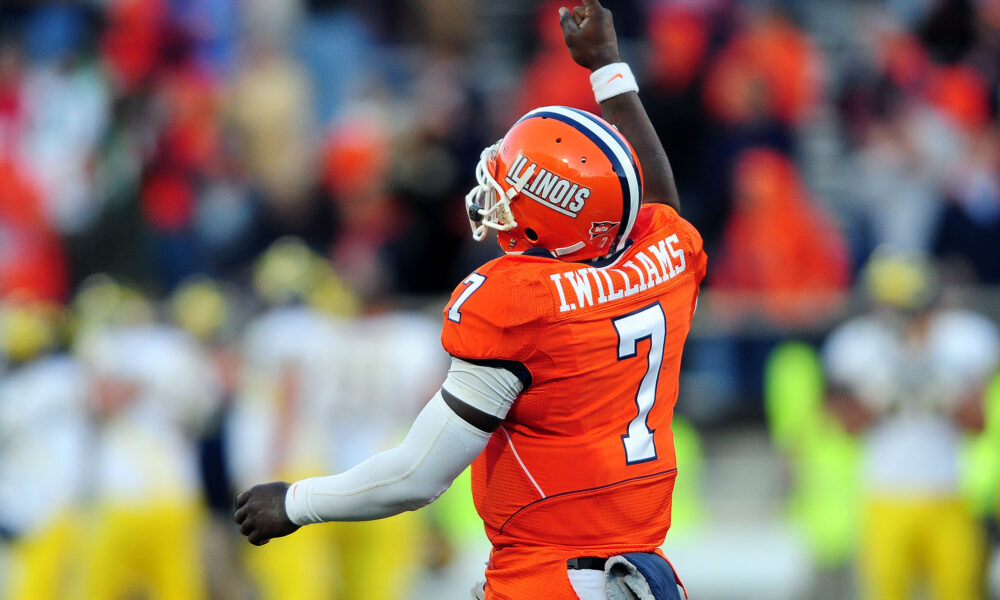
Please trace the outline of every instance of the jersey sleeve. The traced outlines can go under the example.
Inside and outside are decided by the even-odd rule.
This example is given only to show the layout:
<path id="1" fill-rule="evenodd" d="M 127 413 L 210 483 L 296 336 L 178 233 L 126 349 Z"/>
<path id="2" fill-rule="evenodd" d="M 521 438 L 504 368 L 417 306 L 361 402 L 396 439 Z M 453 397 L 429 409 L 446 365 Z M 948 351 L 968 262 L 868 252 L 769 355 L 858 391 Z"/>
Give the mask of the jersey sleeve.
<path id="1" fill-rule="evenodd" d="M 457 286 L 444 310 L 442 344 L 445 350 L 454 357 L 470 361 L 499 361 L 516 362 L 526 366 L 535 350 L 548 313 L 553 311 L 551 298 L 542 287 L 540 277 L 530 277 L 538 271 L 531 268 L 531 259 L 512 256 L 505 256 L 488 263 L 467 277 Z"/>

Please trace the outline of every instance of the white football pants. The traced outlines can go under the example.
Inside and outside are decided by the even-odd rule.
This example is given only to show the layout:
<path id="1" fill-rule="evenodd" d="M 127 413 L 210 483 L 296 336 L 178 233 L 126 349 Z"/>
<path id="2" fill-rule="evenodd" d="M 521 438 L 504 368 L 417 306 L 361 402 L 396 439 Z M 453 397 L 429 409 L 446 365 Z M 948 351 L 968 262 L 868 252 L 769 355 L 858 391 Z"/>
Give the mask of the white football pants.
<path id="1" fill-rule="evenodd" d="M 573 588 L 580 600 L 607 600 L 604 571 L 600 570 L 578 569 L 568 570 L 568 577 Z M 484 588 L 485 580 L 472 587 L 472 600 L 484 600 Z"/>

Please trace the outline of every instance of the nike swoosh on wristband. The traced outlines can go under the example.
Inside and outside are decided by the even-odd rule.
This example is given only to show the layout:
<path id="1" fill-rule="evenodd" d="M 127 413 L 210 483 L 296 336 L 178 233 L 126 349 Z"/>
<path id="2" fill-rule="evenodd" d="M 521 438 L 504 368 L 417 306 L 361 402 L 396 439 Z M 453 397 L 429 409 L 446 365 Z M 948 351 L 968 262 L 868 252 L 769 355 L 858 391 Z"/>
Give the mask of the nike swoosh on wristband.
<path id="1" fill-rule="evenodd" d="M 617 74 L 608 80 L 608 83 L 615 80 L 616 79 L 623 78 L 623 77 L 622 73 L 617 73 Z"/>

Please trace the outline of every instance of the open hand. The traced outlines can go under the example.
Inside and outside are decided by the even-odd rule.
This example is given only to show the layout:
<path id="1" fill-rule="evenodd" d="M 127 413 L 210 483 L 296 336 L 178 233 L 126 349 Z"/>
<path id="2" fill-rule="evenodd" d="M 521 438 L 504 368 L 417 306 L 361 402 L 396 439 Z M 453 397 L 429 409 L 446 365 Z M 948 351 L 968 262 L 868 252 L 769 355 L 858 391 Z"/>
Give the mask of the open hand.
<path id="1" fill-rule="evenodd" d="M 247 537 L 250 543 L 259 546 L 265 544 L 273 538 L 285 536 L 295 531 L 300 527 L 289 519 L 285 506 L 285 497 L 290 484 L 282 481 L 278 481 L 254 486 L 237 497 L 236 503 L 237 509 L 234 515 L 235 522 L 240 525 L 240 532 Z"/>
<path id="2" fill-rule="evenodd" d="M 582 0 L 583 4 L 570 10 L 564 7 L 559 9 L 560 21 L 566 44 L 574 61 L 593 72 L 603 66 L 621 61 L 611 11 L 603 7 L 598 0 Z"/>

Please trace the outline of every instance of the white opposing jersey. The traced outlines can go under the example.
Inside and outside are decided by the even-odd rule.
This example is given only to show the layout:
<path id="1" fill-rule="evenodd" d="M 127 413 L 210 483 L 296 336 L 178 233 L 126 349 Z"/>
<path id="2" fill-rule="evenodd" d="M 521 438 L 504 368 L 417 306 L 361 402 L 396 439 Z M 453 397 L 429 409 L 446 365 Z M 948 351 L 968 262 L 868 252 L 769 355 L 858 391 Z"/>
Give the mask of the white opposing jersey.
<path id="1" fill-rule="evenodd" d="M 96 482 L 98 495 L 114 501 L 143 502 L 194 497 L 199 487 L 196 451 L 193 440 L 220 401 L 220 389 L 210 358 L 194 338 L 175 327 L 164 325 L 140 325 L 127 327 L 102 329 L 92 333 L 79 344 L 79 352 L 98 379 L 113 381 L 131 387 L 130 399 L 102 418 L 98 445 Z"/>
<path id="2" fill-rule="evenodd" d="M 341 347 L 350 342 L 344 323 L 306 306 L 272 308 L 247 326 L 242 343 L 243 367 L 236 404 L 227 423 L 227 453 L 236 482 L 241 486 L 276 477 L 292 477 L 304 471 L 322 468 L 329 444 L 330 413 L 338 386 L 336 367 Z"/>
<path id="3" fill-rule="evenodd" d="M 848 321 L 832 333 L 823 350 L 823 359 L 830 382 L 844 387 L 880 417 L 866 434 L 866 477 L 870 487 L 888 493 L 953 493 L 958 483 L 958 458 L 961 432 L 949 415 L 963 398 L 979 391 L 1000 366 L 1000 334 L 996 325 L 984 317 L 968 311 L 943 310 L 933 314 L 922 342 L 907 341 L 903 323 L 882 315 L 866 315 Z"/>
<path id="4" fill-rule="evenodd" d="M 244 370 L 238 402 L 227 424 L 230 464 L 240 486 L 273 477 L 299 477 L 349 468 L 396 440 L 440 384 L 447 369 L 447 356 L 440 347 L 438 321 L 415 313 L 395 312 L 347 321 L 335 319 L 301 305 L 270 310 L 249 326 L 243 344 Z"/>
<path id="5" fill-rule="evenodd" d="M 355 319 L 348 326 L 350 343 L 341 347 L 336 367 L 338 385 L 331 415 L 331 424 L 334 434 L 329 467 L 339 472 L 398 441 L 421 408 L 433 395 L 443 381 L 448 369 L 449 358 L 440 345 L 440 320 L 416 312 L 394 311 Z"/>
<path id="6" fill-rule="evenodd" d="M 17 532 L 28 534 L 38 531 L 69 508 L 80 502 L 88 471 L 89 457 L 89 424 L 86 395 L 89 385 L 85 371 L 73 357 L 60 355 L 45 357 L 6 373 L 0 381 L 0 524 Z"/>

